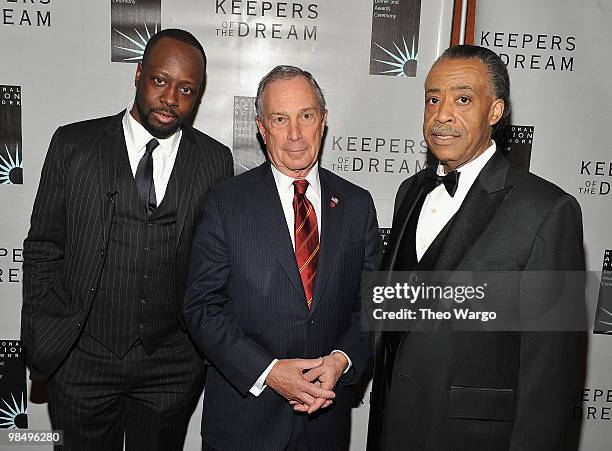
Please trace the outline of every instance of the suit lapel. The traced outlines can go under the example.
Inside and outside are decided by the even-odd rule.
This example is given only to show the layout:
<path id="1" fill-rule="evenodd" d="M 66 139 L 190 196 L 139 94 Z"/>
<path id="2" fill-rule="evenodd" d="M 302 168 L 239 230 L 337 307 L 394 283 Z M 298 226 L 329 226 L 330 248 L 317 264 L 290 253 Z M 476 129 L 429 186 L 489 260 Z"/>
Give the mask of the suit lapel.
<path id="1" fill-rule="evenodd" d="M 106 247 L 108 241 L 112 219 L 114 212 L 115 202 L 114 198 L 118 193 L 118 185 L 117 176 L 119 169 L 118 164 L 121 160 L 117 158 L 117 154 L 122 151 L 126 151 L 125 140 L 122 125 L 122 120 L 125 110 L 112 118 L 105 129 L 101 139 L 98 144 L 96 149 L 99 169 L 99 182 L 100 190 L 99 194 L 102 207 L 102 225 L 103 241 Z"/>
<path id="2" fill-rule="evenodd" d="M 195 138 L 190 127 L 184 126 L 182 131 L 182 135 L 173 169 L 178 183 L 176 184 L 178 201 L 175 245 L 178 246 L 179 241 L 183 230 L 187 214 L 192 204 L 192 199 L 194 191 L 194 181 L 196 165 L 193 160 L 195 151 Z"/>
<path id="3" fill-rule="evenodd" d="M 509 165 L 504 156 L 498 150 L 482 170 L 469 191 L 455 218 L 436 260 L 435 270 L 454 271 L 462 257 L 470 250 L 499 207 L 505 200 L 512 190 L 512 186 L 505 186 L 506 176 Z"/>
<path id="4" fill-rule="evenodd" d="M 306 303 L 304 291 L 297 264 L 287 224 L 269 162 L 266 162 L 252 172 L 251 188 L 246 194 L 253 213 L 270 245 L 293 286 L 303 299 L 304 307 Z"/>
<path id="5" fill-rule="evenodd" d="M 422 194 L 424 189 L 423 182 L 424 175 L 421 171 L 416 177 L 411 186 L 409 187 L 394 216 L 391 233 L 381 264 L 381 271 L 393 271 L 400 247 L 401 239 L 405 231 L 408 221 L 414 210 L 418 200 Z"/>
<path id="6" fill-rule="evenodd" d="M 336 254 L 336 247 L 340 240 L 342 229 L 344 214 L 344 203 L 342 197 L 342 193 L 338 192 L 325 171 L 326 170 L 320 169 L 319 174 L 321 186 L 321 220 L 320 247 L 314 291 L 314 297 L 310 313 L 312 315 L 321 299 L 331 272 Z"/>

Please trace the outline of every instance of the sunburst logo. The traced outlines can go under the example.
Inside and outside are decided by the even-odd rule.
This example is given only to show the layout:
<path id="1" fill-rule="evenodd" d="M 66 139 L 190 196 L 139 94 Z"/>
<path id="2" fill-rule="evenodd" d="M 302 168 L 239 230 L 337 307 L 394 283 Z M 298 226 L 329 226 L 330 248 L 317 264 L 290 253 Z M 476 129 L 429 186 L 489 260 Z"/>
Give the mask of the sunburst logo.
<path id="1" fill-rule="evenodd" d="M 5 152 L 0 153 L 0 184 L 23 184 L 22 163 L 19 152 L 19 145 L 15 146 L 14 158 L 8 146 L 5 143 L 4 150 Z"/>
<path id="2" fill-rule="evenodd" d="M 115 48 L 126 51 L 133 55 L 132 57 L 123 58 L 123 61 L 128 62 L 141 62 L 147 42 L 152 36 L 158 32 L 158 24 L 156 21 L 153 32 L 151 34 L 146 23 L 144 25 L 144 35 L 139 32 L 137 28 L 133 28 L 135 35 L 131 37 L 115 28 L 114 31 L 129 41 L 135 46 L 132 47 L 114 46 Z"/>
<path id="3" fill-rule="evenodd" d="M 14 396 L 11 394 L 12 404 L 3 399 L 2 401 L 4 405 L 0 407 L 0 428 L 17 429 L 17 428 L 22 429 L 27 428 L 27 409 L 25 405 L 24 396 L 22 392 L 21 398 L 21 402 L 17 403 Z"/>
<path id="4" fill-rule="evenodd" d="M 608 320 L 609 321 L 605 321 L 602 319 L 598 320 L 597 323 L 600 324 L 604 325 L 604 329 L 606 329 L 605 325 L 610 332 L 608 333 L 612 333 L 612 313 L 604 308 L 600 306 L 600 312 L 602 312 L 600 315 L 601 318 L 607 318 Z"/>
<path id="5" fill-rule="evenodd" d="M 391 42 L 395 48 L 390 50 L 374 42 L 375 46 L 384 51 L 388 58 L 389 59 L 374 59 L 374 61 L 393 67 L 385 71 L 379 72 L 380 75 L 394 75 L 397 77 L 412 77 L 416 76 L 417 61 L 418 57 L 417 53 L 415 50 L 415 39 L 413 35 L 411 50 L 409 50 L 406 41 L 402 35 L 403 49 L 402 51 L 395 42 Z"/>

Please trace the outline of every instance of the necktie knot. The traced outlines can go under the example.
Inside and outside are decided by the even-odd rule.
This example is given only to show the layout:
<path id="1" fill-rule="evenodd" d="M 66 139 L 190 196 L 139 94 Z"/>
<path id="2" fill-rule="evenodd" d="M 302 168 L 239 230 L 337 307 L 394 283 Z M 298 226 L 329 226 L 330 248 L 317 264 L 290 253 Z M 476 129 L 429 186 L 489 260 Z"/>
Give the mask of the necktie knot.
<path id="1" fill-rule="evenodd" d="M 432 189 L 441 184 L 444 184 L 445 188 L 450 196 L 453 198 L 458 188 L 458 185 L 460 173 L 458 171 L 454 170 L 450 172 L 443 176 L 438 175 L 433 169 L 427 173 L 426 179 L 430 184 L 431 189 Z"/>
<path id="2" fill-rule="evenodd" d="M 308 187 L 309 183 L 306 179 L 298 179 L 293 182 L 294 188 L 294 193 L 298 195 L 303 196 L 305 193 Z"/>
<path id="3" fill-rule="evenodd" d="M 153 138 L 146 144 L 145 152 L 146 152 L 150 154 L 159 146 L 159 143 L 157 139 Z"/>

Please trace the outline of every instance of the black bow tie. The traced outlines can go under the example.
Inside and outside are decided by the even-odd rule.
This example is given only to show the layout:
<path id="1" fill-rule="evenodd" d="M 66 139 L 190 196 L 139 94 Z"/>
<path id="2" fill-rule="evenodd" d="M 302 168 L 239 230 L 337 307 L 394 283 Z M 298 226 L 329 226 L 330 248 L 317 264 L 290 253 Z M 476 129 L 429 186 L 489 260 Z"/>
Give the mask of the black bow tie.
<path id="1" fill-rule="evenodd" d="M 426 179 L 433 185 L 432 189 L 439 185 L 443 183 L 448 193 L 452 197 L 454 197 L 458 187 L 460 173 L 454 170 L 443 176 L 438 175 L 433 168 L 426 174 Z"/>

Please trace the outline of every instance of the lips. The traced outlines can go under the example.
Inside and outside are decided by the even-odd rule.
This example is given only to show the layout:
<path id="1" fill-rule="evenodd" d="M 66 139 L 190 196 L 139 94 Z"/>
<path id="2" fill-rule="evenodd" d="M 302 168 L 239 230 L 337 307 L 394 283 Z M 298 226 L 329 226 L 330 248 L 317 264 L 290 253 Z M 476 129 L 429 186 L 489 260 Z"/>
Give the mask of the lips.
<path id="1" fill-rule="evenodd" d="M 177 117 L 174 113 L 168 111 L 162 110 L 152 110 L 151 115 L 159 122 L 163 124 L 169 124 L 175 121 L 176 121 Z"/>

